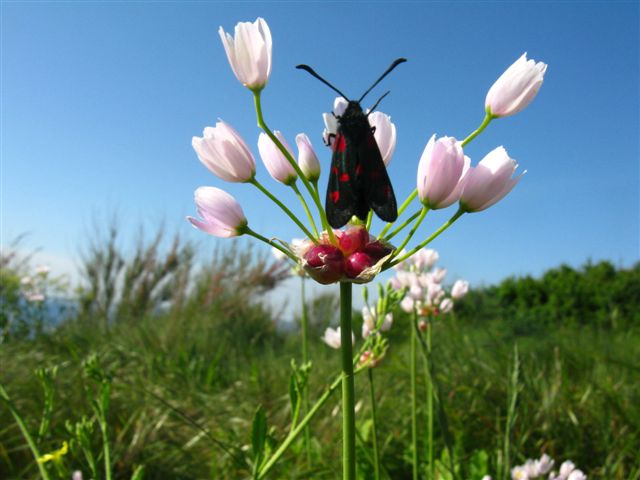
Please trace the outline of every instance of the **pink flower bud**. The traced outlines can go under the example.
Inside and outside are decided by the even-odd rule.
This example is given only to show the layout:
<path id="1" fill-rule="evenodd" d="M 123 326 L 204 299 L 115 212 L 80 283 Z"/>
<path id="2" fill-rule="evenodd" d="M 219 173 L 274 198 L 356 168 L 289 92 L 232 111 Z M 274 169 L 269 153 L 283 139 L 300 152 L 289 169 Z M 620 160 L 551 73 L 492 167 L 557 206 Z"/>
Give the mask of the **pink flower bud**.
<path id="1" fill-rule="evenodd" d="M 311 277 L 321 284 L 328 284 L 337 282 L 342 278 L 343 272 L 344 257 L 341 251 L 333 245 L 320 244 L 311 247 L 304 255 L 304 267 Z"/>
<path id="2" fill-rule="evenodd" d="M 286 185 L 291 185 L 297 180 L 297 174 L 294 168 L 286 157 L 266 133 L 260 133 L 258 141 L 258 148 L 264 164 L 271 176 L 276 180 Z M 293 158 L 293 154 L 282 133 L 278 131 L 274 131 L 275 135 Z"/>
<path id="3" fill-rule="evenodd" d="M 218 121 L 215 127 L 205 127 L 202 137 L 193 137 L 192 144 L 201 162 L 215 175 L 228 182 L 246 182 L 252 179 L 255 174 L 255 160 L 247 145 L 238 133 L 229 125 L 222 121 Z"/>
<path id="4" fill-rule="evenodd" d="M 369 241 L 369 235 L 365 227 L 363 226 L 348 227 L 345 231 L 338 231 L 337 234 L 339 247 L 345 256 L 352 254 L 353 252 L 363 250 Z"/>
<path id="5" fill-rule="evenodd" d="M 524 109 L 535 97 L 543 82 L 543 78 L 547 68 L 546 64 L 532 60 L 527 60 L 525 52 L 521 57 L 506 70 L 491 87 L 486 96 L 485 105 L 487 113 L 496 117 L 510 116 Z"/>
<path id="6" fill-rule="evenodd" d="M 427 322 L 424 320 L 420 320 L 418 324 L 418 328 L 421 332 L 425 332 L 428 328 L 428 322 Z"/>
<path id="7" fill-rule="evenodd" d="M 354 278 L 358 276 L 362 271 L 371 266 L 375 264 L 375 260 L 370 256 L 363 252 L 356 252 L 349 255 L 346 259 L 344 269 L 346 276 L 350 278 Z"/>
<path id="8" fill-rule="evenodd" d="M 467 294 L 469 287 L 469 282 L 462 280 L 457 280 L 454 284 L 451 291 L 451 297 L 456 300 L 463 297 Z"/>
<path id="9" fill-rule="evenodd" d="M 320 164 L 307 135 L 303 133 L 296 135 L 296 142 L 298 149 L 298 164 L 300 168 L 309 181 L 314 182 L 318 180 L 320 176 Z"/>
<path id="10" fill-rule="evenodd" d="M 396 127 L 391 121 L 390 116 L 378 111 L 376 111 L 368 115 L 368 119 L 371 127 L 375 129 L 374 134 L 375 139 L 383 159 L 385 166 L 388 166 L 390 162 L 396 147 Z"/>
<path id="11" fill-rule="evenodd" d="M 465 156 L 459 142 L 454 137 L 445 137 L 435 140 L 435 135 L 433 135 L 426 146 L 419 163 L 417 174 L 417 185 L 419 198 L 424 205 L 432 209 L 445 208 L 458 200 L 457 189 L 459 183 L 465 170 Z"/>
<path id="12" fill-rule="evenodd" d="M 234 237 L 242 234 L 244 229 L 247 225 L 247 221 L 243 211 L 240 205 L 232 196 L 220 189 L 215 187 L 199 187 L 195 192 L 195 197 L 196 209 L 202 220 L 197 219 L 189 216 L 187 218 L 195 228 L 214 236 L 226 238 Z"/>
<path id="13" fill-rule="evenodd" d="M 476 212 L 481 211 L 493 205 L 509 193 L 518 182 L 524 173 L 515 178 L 511 178 L 518 166 L 515 160 L 511 159 L 503 147 L 498 147 L 485 156 L 476 167 L 471 167 L 465 177 L 459 204 L 468 212 Z"/>
<path id="14" fill-rule="evenodd" d="M 220 27 L 219 32 L 229 63 L 237 79 L 246 87 L 254 91 L 262 90 L 269 79 L 272 63 L 272 40 L 270 30 L 264 19 L 258 18 L 254 23 L 246 22 L 240 22 L 235 27 L 235 33 L 233 37 Z"/>

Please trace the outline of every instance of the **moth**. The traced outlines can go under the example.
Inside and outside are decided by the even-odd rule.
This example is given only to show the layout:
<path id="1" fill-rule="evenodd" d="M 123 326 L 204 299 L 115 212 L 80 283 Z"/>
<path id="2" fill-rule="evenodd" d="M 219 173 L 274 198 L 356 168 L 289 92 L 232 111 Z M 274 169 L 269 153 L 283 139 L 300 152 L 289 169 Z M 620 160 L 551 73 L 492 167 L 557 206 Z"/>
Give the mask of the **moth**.
<path id="1" fill-rule="evenodd" d="M 365 92 L 358 100 L 351 100 L 339 90 L 319 75 L 309 65 L 299 65 L 295 68 L 304 70 L 331 88 L 349 102 L 342 115 L 336 117 L 338 121 L 338 128 L 335 135 L 330 135 L 330 144 L 333 151 L 325 204 L 325 208 L 329 224 L 334 228 L 342 228 L 354 215 L 364 221 L 371 209 L 383 221 L 392 222 L 397 219 L 397 205 L 393 189 L 374 135 L 374 130 L 369 123 L 368 116 L 389 92 L 381 96 L 371 109 L 365 114 L 360 103 L 370 91 L 399 64 L 406 62 L 406 58 L 398 58 L 387 69 Z"/>

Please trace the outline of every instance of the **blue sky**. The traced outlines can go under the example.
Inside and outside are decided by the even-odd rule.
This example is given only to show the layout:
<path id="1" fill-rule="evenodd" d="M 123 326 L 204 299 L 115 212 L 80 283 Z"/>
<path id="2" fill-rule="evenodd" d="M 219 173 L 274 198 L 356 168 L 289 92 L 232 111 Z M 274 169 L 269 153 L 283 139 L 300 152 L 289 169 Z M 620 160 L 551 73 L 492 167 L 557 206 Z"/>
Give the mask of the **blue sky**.
<path id="1" fill-rule="evenodd" d="M 38 248 L 60 268 L 71 265 L 94 222 L 117 212 L 126 235 L 132 237 L 142 224 L 149 232 L 160 222 L 198 242 L 204 253 L 221 241 L 195 231 L 183 218 L 193 212 L 193 189 L 204 184 L 224 188 L 241 201 L 253 230 L 287 240 L 301 233 L 251 186 L 224 184 L 201 165 L 191 147 L 191 138 L 222 117 L 242 134 L 257 156 L 259 179 L 296 208 L 293 194 L 271 180 L 258 157 L 256 127 L 251 96 L 233 77 L 217 34 L 219 25 L 231 32 L 236 22 L 265 17 L 271 28 L 274 45 L 273 72 L 262 98 L 267 121 L 272 128 L 282 130 L 292 145 L 296 133 L 308 132 L 325 168 L 331 156 L 321 143 L 322 113 L 331 109 L 334 92 L 293 66 L 307 62 L 348 95 L 359 96 L 395 57 L 408 57 L 363 103 L 372 102 L 386 90 L 392 91 L 379 108 L 391 116 L 398 129 L 398 147 L 388 170 L 400 202 L 415 188 L 415 170 L 425 144 L 433 133 L 464 138 L 482 121 L 485 93 L 498 76 L 524 52 L 549 65 L 544 85 L 535 101 L 519 115 L 496 121 L 464 150 L 475 164 L 494 147 L 503 144 L 527 174 L 509 196 L 485 212 L 467 215 L 432 244 L 454 278 L 468 278 L 473 284 L 495 282 L 509 275 L 538 274 L 563 262 L 578 266 L 589 260 L 607 259 L 626 267 L 639 259 L 639 2 L 418 2 L 280 3 L 259 2 L 193 3 L 9 2 L 2 2 L 1 206 L 3 247 L 21 233 L 29 232 L 27 247 Z M 454 212 L 453 208 L 429 214 L 416 238 L 424 238 Z"/>

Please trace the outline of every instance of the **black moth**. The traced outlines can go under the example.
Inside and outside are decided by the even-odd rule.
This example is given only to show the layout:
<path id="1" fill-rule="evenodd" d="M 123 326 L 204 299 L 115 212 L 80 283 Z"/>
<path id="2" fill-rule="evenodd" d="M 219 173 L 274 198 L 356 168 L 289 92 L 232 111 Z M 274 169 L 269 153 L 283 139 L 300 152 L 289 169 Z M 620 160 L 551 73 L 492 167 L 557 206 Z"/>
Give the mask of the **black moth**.
<path id="1" fill-rule="evenodd" d="M 299 64 L 296 68 L 305 70 L 331 88 L 349 102 L 342 116 L 337 116 L 338 128 L 331 144 L 333 152 L 325 205 L 328 222 L 334 228 L 339 228 L 346 224 L 354 215 L 365 221 L 370 208 L 385 222 L 394 222 L 397 218 L 397 204 L 390 180 L 374 135 L 374 130 L 369 124 L 368 115 L 363 112 L 360 103 L 373 88 L 398 65 L 407 60 L 399 57 L 390 66 L 357 101 L 348 99 L 343 93 L 321 77 L 311 67 Z M 386 92 L 368 112 L 372 113 L 379 103 L 389 92 Z"/>

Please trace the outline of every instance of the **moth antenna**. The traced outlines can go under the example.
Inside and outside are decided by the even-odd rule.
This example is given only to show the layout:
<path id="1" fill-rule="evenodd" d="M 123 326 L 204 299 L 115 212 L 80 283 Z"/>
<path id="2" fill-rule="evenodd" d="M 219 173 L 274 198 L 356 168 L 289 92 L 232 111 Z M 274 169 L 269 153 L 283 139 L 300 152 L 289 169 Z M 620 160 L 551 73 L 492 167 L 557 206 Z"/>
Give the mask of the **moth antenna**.
<path id="1" fill-rule="evenodd" d="M 382 75 L 369 87 L 358 101 L 359 104 L 369 92 L 384 78 L 394 69 L 400 64 L 405 62 L 408 60 L 405 58 L 399 58 L 394 61 Z"/>
<path id="2" fill-rule="evenodd" d="M 336 92 L 348 101 L 350 101 L 347 96 L 343 94 L 340 90 L 335 87 L 326 80 L 316 73 L 312 68 L 307 65 L 302 64 L 296 66 L 297 69 L 301 69 L 306 71 Z"/>
<path id="3" fill-rule="evenodd" d="M 374 112 L 375 109 L 381 101 L 384 98 L 391 92 L 389 91 L 388 91 L 382 95 L 369 110 L 368 115 Z"/>

